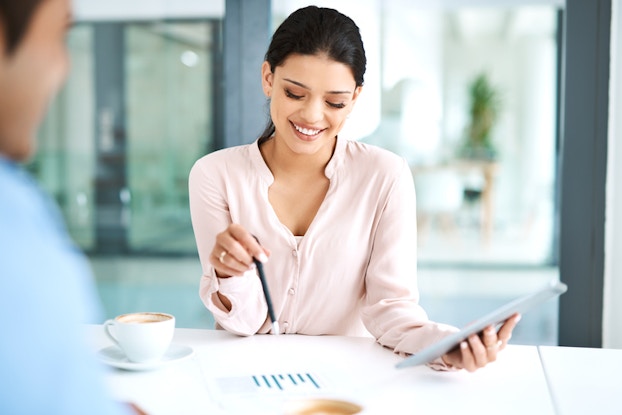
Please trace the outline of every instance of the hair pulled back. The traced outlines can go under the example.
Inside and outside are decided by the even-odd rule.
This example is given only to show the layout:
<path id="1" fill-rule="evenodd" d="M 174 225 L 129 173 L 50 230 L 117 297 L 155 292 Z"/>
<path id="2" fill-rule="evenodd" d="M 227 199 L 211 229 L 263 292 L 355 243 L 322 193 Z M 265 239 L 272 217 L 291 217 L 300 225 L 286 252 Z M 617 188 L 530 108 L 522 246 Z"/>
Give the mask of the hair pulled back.
<path id="1" fill-rule="evenodd" d="M 325 54 L 330 59 L 348 66 L 351 70 L 357 87 L 363 85 L 366 66 L 366 56 L 359 28 L 351 18 L 331 8 L 322 8 L 315 6 L 308 6 L 295 11 L 284 20 L 274 33 L 268 49 L 265 55 L 265 60 L 270 66 L 272 72 L 292 54 L 307 55 Z M 259 140 L 264 140 L 272 136 L 275 130 L 274 123 L 270 120 Z"/>

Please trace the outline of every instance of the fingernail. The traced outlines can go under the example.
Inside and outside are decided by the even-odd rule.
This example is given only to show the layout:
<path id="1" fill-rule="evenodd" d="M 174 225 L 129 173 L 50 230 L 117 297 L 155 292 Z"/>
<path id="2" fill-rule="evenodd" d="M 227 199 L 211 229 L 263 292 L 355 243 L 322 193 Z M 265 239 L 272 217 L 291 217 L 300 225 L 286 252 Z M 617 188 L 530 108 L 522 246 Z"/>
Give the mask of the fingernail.
<path id="1" fill-rule="evenodd" d="M 487 335 L 491 335 L 494 334 L 494 328 L 492 327 L 488 327 L 490 328 L 487 328 L 485 332 Z"/>
<path id="2" fill-rule="evenodd" d="M 523 315 L 519 314 L 516 319 L 516 323 L 517 323 L 521 320 L 522 316 Z"/>
<path id="3" fill-rule="evenodd" d="M 249 270 L 252 270 L 256 269 L 256 266 L 254 262 L 249 265 Z"/>
<path id="4" fill-rule="evenodd" d="M 268 257 L 263 252 L 258 255 L 258 260 L 263 263 L 267 262 L 268 261 Z"/>
<path id="5" fill-rule="evenodd" d="M 463 340 L 460 344 L 460 348 L 464 350 L 468 348 L 468 346 L 466 342 L 464 341 Z"/>

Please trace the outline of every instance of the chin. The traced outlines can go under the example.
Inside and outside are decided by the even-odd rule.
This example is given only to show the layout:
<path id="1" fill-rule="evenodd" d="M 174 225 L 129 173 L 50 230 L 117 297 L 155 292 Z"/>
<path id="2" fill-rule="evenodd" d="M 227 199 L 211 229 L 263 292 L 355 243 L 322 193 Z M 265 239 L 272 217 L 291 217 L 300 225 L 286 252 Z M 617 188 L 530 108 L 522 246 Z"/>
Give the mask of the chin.
<path id="1" fill-rule="evenodd" d="M 10 159 L 14 160 L 14 161 L 22 163 L 30 161 L 34 156 L 36 152 L 36 146 L 33 141 L 29 138 L 23 145 L 15 147 L 14 151 L 10 151 L 7 155 Z"/>

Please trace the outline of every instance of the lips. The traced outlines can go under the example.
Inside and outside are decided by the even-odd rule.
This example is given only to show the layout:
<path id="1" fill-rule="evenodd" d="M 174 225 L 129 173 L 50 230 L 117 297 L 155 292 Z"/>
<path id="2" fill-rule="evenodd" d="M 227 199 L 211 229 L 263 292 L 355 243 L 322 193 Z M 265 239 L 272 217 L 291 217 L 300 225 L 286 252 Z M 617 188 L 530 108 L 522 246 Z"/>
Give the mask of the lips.
<path id="1" fill-rule="evenodd" d="M 313 138 L 318 135 L 323 131 L 326 129 L 316 129 L 303 127 L 291 122 L 291 123 L 295 130 L 301 134 L 310 138 Z"/>

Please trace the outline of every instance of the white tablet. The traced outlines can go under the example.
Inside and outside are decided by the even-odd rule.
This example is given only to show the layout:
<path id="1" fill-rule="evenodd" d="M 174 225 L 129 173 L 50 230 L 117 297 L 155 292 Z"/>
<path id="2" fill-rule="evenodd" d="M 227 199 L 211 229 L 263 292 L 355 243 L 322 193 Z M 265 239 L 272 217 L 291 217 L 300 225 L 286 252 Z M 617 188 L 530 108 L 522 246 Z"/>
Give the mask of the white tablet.
<path id="1" fill-rule="evenodd" d="M 516 313 L 524 313 L 538 305 L 548 300 L 564 293 L 567 289 L 566 285 L 558 281 L 554 281 L 535 292 L 516 299 L 502 306 L 488 314 L 468 324 L 459 331 L 442 339 L 438 342 L 408 357 L 396 365 L 397 369 L 411 366 L 415 366 L 428 363 L 447 353 L 472 334 L 479 333 L 486 327 L 490 325 L 497 325 L 503 322 Z"/>

